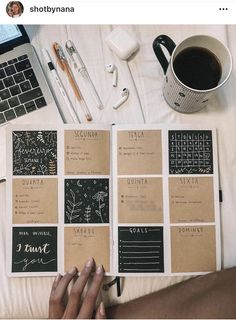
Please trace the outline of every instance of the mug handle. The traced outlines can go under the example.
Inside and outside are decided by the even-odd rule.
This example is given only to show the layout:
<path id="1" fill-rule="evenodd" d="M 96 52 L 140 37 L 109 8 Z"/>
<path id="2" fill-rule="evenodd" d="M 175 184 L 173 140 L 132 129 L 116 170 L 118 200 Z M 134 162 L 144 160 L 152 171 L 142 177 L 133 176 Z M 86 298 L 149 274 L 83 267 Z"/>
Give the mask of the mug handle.
<path id="1" fill-rule="evenodd" d="M 169 63 L 164 54 L 162 50 L 161 45 L 163 45 L 168 51 L 170 55 L 172 54 L 176 45 L 172 39 L 166 35 L 159 35 L 153 42 L 153 48 L 154 52 L 162 67 L 165 75 L 169 64 Z"/>

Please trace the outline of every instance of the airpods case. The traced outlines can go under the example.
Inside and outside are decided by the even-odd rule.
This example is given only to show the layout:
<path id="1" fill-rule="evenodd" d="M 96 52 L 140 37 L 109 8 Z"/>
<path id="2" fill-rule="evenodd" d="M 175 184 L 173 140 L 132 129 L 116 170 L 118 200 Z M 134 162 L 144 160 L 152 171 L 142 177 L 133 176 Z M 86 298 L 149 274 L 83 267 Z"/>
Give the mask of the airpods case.
<path id="1" fill-rule="evenodd" d="M 117 27 L 109 34 L 105 40 L 110 49 L 115 52 L 118 57 L 124 60 L 126 60 L 139 49 L 139 44 L 136 39 L 135 39 L 128 34 L 128 32 L 123 29 L 119 27 Z"/>

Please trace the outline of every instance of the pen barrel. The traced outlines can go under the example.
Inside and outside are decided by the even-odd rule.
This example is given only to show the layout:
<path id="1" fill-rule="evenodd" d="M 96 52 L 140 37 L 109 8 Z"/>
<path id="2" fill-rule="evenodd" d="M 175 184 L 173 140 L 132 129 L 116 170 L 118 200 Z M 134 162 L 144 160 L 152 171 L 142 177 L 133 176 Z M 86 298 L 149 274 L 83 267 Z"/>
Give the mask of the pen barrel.
<path id="1" fill-rule="evenodd" d="M 85 114 L 87 121 L 92 121 L 92 117 L 90 112 L 84 99 L 80 100 L 80 105 L 82 108 Z"/>
<path id="2" fill-rule="evenodd" d="M 88 121 L 92 121 L 92 117 L 87 105 L 76 83 L 70 68 L 68 64 L 65 61 L 64 63 L 64 69 L 67 75 L 68 79 L 75 94 L 78 101 L 79 101 L 81 108 L 82 108 L 86 118 Z"/>
<path id="3" fill-rule="evenodd" d="M 94 100 L 97 107 L 97 108 L 102 109 L 104 108 L 103 104 L 92 81 L 88 72 L 86 66 L 76 48 L 74 47 L 75 50 L 73 56 L 72 60 L 74 63 L 74 67 L 78 72 L 79 74 L 83 79 L 87 86 L 90 93 Z"/>
<path id="4" fill-rule="evenodd" d="M 70 84 L 76 97 L 80 102 L 82 98 L 82 97 L 81 93 L 78 87 L 75 82 L 74 78 L 67 63 L 64 63 L 64 69 L 66 73 Z"/>
<path id="5" fill-rule="evenodd" d="M 102 102 L 92 81 L 86 69 L 87 68 L 80 68 L 82 69 L 78 70 L 80 75 L 81 75 L 89 90 L 96 104 L 99 109 L 103 109 L 104 107 Z"/>

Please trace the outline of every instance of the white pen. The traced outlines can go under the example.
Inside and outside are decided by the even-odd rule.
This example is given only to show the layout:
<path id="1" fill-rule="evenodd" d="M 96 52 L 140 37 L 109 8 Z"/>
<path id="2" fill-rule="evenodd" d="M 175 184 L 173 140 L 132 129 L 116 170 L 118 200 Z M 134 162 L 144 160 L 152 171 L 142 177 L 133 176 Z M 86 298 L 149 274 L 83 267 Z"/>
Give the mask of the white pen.
<path id="1" fill-rule="evenodd" d="M 71 103 L 66 92 L 58 74 L 50 58 L 48 51 L 44 48 L 43 47 L 42 51 L 45 61 L 46 62 L 49 69 L 62 96 L 70 114 L 72 118 L 75 123 L 80 123 L 80 120 Z M 63 111 L 60 107 L 60 110 L 62 114 L 64 117 L 65 118 Z"/>
<path id="2" fill-rule="evenodd" d="M 73 42 L 71 40 L 67 40 L 65 44 L 66 49 L 75 70 L 77 70 L 79 74 L 85 82 L 96 104 L 96 105 L 99 109 L 103 109 L 104 107 L 102 102 L 92 81 L 90 77 L 87 69 Z"/>

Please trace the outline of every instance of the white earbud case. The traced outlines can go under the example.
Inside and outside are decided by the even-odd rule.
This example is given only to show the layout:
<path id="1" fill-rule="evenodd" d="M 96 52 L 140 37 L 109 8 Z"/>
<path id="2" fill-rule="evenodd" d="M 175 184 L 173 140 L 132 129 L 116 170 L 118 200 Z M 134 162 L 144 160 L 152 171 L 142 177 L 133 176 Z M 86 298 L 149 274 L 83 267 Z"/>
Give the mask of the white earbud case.
<path id="1" fill-rule="evenodd" d="M 139 49 L 139 44 L 136 39 L 135 39 L 128 34 L 125 30 L 119 27 L 117 27 L 109 34 L 105 40 L 110 49 L 115 52 L 117 56 L 124 60 L 126 60 Z"/>

